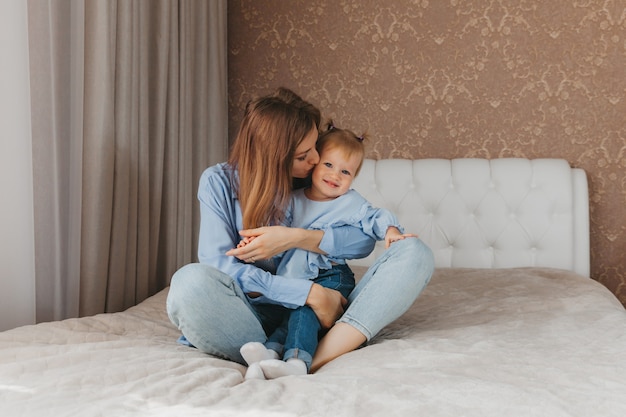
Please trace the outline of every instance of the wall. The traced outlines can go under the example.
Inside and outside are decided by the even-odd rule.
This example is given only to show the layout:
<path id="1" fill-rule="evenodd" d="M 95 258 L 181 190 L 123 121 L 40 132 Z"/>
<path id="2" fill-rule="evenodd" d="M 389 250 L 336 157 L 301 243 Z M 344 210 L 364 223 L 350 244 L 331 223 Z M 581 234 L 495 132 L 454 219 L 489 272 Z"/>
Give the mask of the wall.
<path id="1" fill-rule="evenodd" d="M 626 191 L 626 3 L 622 0 L 552 1 L 370 0 L 302 0 L 294 1 L 264 0 L 229 0 L 229 102 L 231 138 L 235 134 L 245 102 L 280 85 L 288 86 L 319 106 L 341 126 L 369 133 L 368 158 L 559 157 L 587 171 L 590 185 L 591 213 L 592 277 L 607 286 L 626 306 L 626 214 L 623 209 Z"/>
<path id="2" fill-rule="evenodd" d="M 0 206 L 0 331 L 26 324 L 32 324 L 35 320 L 33 199 L 30 122 L 30 103 L 27 34 L 26 2 L 19 0 L 1 0 L 0 5 L 0 50 L 3 56 L 0 66 L 0 125 L 2 129 L 0 144 L 0 192 L 2 204 Z"/>

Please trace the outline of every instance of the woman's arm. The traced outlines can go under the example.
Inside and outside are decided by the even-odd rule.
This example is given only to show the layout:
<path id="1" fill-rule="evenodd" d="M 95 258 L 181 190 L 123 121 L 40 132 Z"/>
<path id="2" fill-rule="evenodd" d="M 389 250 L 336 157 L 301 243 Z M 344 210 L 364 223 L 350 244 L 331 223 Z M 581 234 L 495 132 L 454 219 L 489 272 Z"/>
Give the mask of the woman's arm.
<path id="1" fill-rule="evenodd" d="M 254 238 L 251 242 L 242 247 L 232 249 L 226 252 L 227 255 L 232 256 L 245 261 L 249 259 L 269 259 L 281 253 L 294 248 L 298 248 L 318 253 L 324 253 L 319 248 L 324 232 L 320 230 L 307 230 L 299 228 L 292 228 L 284 226 L 270 226 L 239 231 L 240 235 L 245 238 Z"/>
<path id="2" fill-rule="evenodd" d="M 308 230 L 278 226 L 271 226 L 239 232 L 244 237 L 254 237 L 251 241 L 241 247 L 229 250 L 225 254 L 244 260 L 257 260 L 271 257 L 295 247 L 306 249 L 314 252 L 321 253 L 320 246 L 324 236 L 328 236 L 326 247 L 332 250 L 334 245 L 338 244 L 351 253 L 367 256 L 373 248 L 375 240 L 362 233 L 360 229 L 350 226 L 328 229 L 332 233 L 326 233 L 320 230 Z M 336 320 L 343 314 L 347 301 L 338 291 L 323 287 L 317 283 L 312 285 L 304 303 L 312 308 L 323 328 L 327 329 L 333 326 Z M 297 279 L 293 281 L 304 281 Z M 359 256 L 349 256 L 353 258 Z"/>
<path id="3" fill-rule="evenodd" d="M 365 257 L 370 254 L 374 247 L 377 236 L 372 234 L 365 225 L 356 223 L 355 219 L 368 214 L 367 209 L 372 207 L 360 194 L 353 190 L 334 201 L 332 205 L 320 211 L 311 207 L 297 190 L 285 215 L 283 226 L 271 226 L 239 231 L 239 234 L 245 238 L 255 239 L 243 248 L 236 248 L 226 253 L 242 260 L 253 259 L 268 259 L 280 253 L 296 248 L 324 255 L 336 259 L 353 259 Z M 384 238 L 386 227 L 380 233 L 380 240 Z M 296 223 L 292 223 L 294 214 L 298 219 Z"/>
<path id="4" fill-rule="evenodd" d="M 317 253 L 326 254 L 334 258 L 343 259 L 358 259 L 369 255 L 374 247 L 376 240 L 364 233 L 361 229 L 351 226 L 344 226 L 322 230 L 307 230 L 299 228 L 293 228 L 282 226 L 270 226 L 240 231 L 239 234 L 243 237 L 254 237 L 253 241 L 241 248 L 234 248 L 226 252 L 227 255 L 232 256 L 244 261 L 249 260 L 269 259 L 276 255 L 294 248 L 298 248 Z"/>
<path id="5" fill-rule="evenodd" d="M 241 226 L 241 216 L 240 209 L 232 193 L 229 173 L 219 166 L 206 169 L 201 178 L 198 194 L 201 216 L 199 238 L 198 257 L 200 262 L 213 266 L 233 278 L 246 294 L 259 293 L 265 297 L 264 302 L 270 302 L 294 308 L 305 304 L 310 292 L 312 281 L 293 279 L 275 275 L 263 269 L 259 268 L 260 264 L 251 265 L 225 253 L 237 245 L 240 240 L 238 230 Z M 255 239 L 247 246 L 254 246 Z"/>

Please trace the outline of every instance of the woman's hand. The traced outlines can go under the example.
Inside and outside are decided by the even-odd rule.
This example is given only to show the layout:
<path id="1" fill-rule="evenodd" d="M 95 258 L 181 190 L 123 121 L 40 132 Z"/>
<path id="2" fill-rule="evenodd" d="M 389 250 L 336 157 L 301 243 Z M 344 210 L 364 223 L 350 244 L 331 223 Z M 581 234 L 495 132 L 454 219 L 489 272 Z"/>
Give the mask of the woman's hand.
<path id="1" fill-rule="evenodd" d="M 314 283 L 311 287 L 306 303 L 315 313 L 323 329 L 328 329 L 333 326 L 336 320 L 344 313 L 344 309 L 347 303 L 346 298 L 337 291 Z"/>
<path id="2" fill-rule="evenodd" d="M 243 230 L 239 232 L 243 239 L 246 243 L 226 252 L 227 256 L 234 256 L 245 262 L 252 262 L 264 259 L 269 259 L 276 255 L 296 247 L 316 252 L 320 252 L 318 246 L 323 236 L 323 231 L 315 230 L 308 230 L 297 228 L 293 228 L 282 226 L 270 226 L 253 229 Z"/>

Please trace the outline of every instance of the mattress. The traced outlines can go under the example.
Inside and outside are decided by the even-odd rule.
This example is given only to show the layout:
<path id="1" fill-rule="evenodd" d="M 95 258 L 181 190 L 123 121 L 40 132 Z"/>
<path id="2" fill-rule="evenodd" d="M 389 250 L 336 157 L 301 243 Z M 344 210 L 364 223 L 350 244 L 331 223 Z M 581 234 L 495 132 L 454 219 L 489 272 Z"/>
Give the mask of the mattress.
<path id="1" fill-rule="evenodd" d="M 626 416 L 626 310 L 608 290 L 593 280 L 565 270 L 535 267 L 506 269 L 438 268 L 426 289 L 406 314 L 385 328 L 368 345 L 344 355 L 324 366 L 315 374 L 267 380 L 244 380 L 245 367 L 176 343 L 179 333 L 168 319 L 165 309 L 166 289 L 127 311 L 22 327 L 0 333 L 0 406 L 2 416 L 414 416 Z"/>

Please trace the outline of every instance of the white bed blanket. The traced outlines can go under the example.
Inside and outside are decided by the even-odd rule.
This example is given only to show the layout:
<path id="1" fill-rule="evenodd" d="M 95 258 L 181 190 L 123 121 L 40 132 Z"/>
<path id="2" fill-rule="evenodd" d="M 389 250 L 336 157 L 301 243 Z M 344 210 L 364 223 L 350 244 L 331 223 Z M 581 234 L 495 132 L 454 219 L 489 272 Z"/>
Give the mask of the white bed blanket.
<path id="1" fill-rule="evenodd" d="M 626 416 L 626 311 L 610 292 L 595 281 L 565 271 L 553 269 L 521 268 L 517 269 L 438 269 L 426 290 L 406 314 L 383 330 L 368 346 L 345 355 L 325 366 L 317 374 L 266 381 L 243 380 L 244 367 L 177 344 L 178 331 L 170 324 L 164 309 L 167 289 L 126 312 L 24 327 L 0 333 L 0 415 L 5 416 L 300 416 L 563 416 Z"/>

